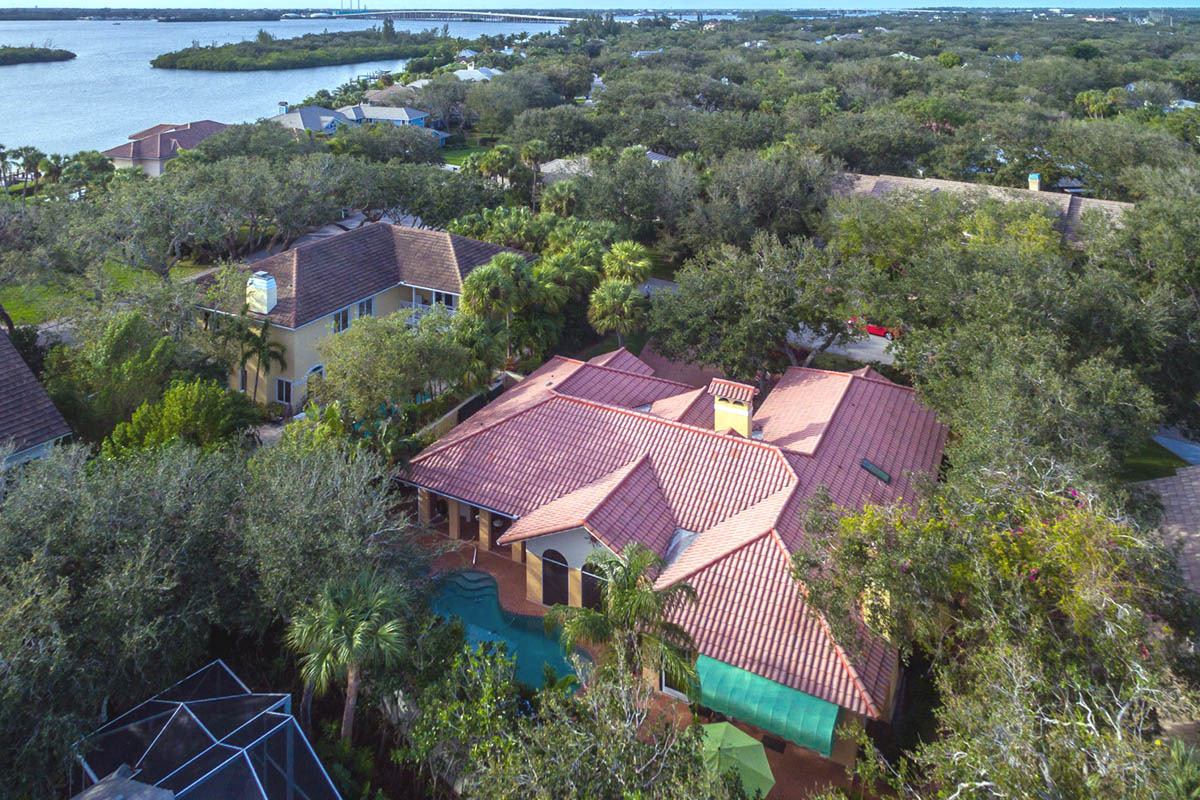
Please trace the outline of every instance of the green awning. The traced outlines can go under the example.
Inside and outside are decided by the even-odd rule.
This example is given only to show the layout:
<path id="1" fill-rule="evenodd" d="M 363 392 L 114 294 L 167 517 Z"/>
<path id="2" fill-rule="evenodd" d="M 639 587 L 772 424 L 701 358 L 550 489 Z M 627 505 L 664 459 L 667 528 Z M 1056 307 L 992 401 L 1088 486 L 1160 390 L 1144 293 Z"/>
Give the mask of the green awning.
<path id="1" fill-rule="evenodd" d="M 701 654 L 697 660 L 701 704 L 735 719 L 748 723 L 826 756 L 831 756 L 839 709 L 836 705 Z"/>

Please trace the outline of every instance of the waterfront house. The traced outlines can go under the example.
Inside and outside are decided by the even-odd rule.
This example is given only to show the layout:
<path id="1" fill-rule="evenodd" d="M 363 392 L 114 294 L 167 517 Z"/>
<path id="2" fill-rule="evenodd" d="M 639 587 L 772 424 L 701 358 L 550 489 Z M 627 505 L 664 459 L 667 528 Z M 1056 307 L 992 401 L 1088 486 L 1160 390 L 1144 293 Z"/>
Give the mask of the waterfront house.
<path id="1" fill-rule="evenodd" d="M 303 407 L 309 378 L 324 371 L 320 349 L 322 341 L 349 328 L 360 317 L 425 311 L 438 303 L 453 311 L 458 306 L 464 277 L 499 253 L 519 251 L 445 232 L 376 223 L 301 245 L 253 263 L 246 294 L 250 317 L 257 322 L 270 321 L 270 336 L 285 347 L 286 369 L 273 366 L 258 379 L 255 402 L 279 402 L 292 411 Z M 255 393 L 257 367 L 254 363 L 230 376 L 230 386 L 248 393 Z M 212 309 L 204 309 L 208 324 L 219 325 L 221 314 Z"/>
<path id="2" fill-rule="evenodd" d="M 67 423 L 7 335 L 0 330 L 0 445 L 9 455 L 0 459 L 0 469 L 44 456 L 54 444 L 69 436 L 71 431 Z"/>
<path id="3" fill-rule="evenodd" d="M 410 125 L 425 127 L 425 120 L 430 114 L 415 108 L 406 106 L 401 107 L 366 105 L 357 105 L 340 108 L 336 110 L 353 123 L 366 124 L 384 122 L 399 126 Z"/>
<path id="4" fill-rule="evenodd" d="M 152 178 L 161 175 L 167 161 L 177 156 L 180 150 L 192 149 L 205 139 L 225 129 L 227 125 L 210 120 L 205 120 L 183 124 L 161 124 L 131 135 L 127 143 L 106 150 L 102 153 L 112 161 L 115 168 L 138 167 Z"/>
<path id="5" fill-rule="evenodd" d="M 699 595 L 698 605 L 676 609 L 675 616 L 697 643 L 701 704 L 771 736 L 848 764 L 856 747 L 834 734 L 839 721 L 890 721 L 901 671 L 895 648 L 864 631 L 864 647 L 843 649 L 820 614 L 807 607 L 804 588 L 791 575 L 791 554 L 805 537 L 800 515 L 806 501 L 822 485 L 840 507 L 901 503 L 913 498 L 917 476 L 937 473 L 947 432 L 913 392 L 866 368 L 850 374 L 794 367 L 786 372 L 755 412 L 756 387 L 717 378 L 696 386 L 660 378 L 649 365 L 622 348 L 587 362 L 557 356 L 414 458 L 398 479 L 417 488 L 419 520 L 443 524 L 450 536 L 524 565 L 525 599 L 532 604 L 585 606 L 597 603 L 602 587 L 584 568 L 588 555 L 599 548 L 618 553 L 630 542 L 640 542 L 666 560 L 656 584 L 660 589 L 687 580 Z M 647 674 L 666 695 L 683 696 L 657 675 Z"/>

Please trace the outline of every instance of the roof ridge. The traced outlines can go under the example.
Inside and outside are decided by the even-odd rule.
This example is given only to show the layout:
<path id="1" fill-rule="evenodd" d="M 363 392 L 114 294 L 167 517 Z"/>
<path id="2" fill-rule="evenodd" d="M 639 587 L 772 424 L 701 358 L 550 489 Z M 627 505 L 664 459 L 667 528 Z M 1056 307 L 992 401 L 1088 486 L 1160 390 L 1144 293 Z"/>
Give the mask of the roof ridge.
<path id="1" fill-rule="evenodd" d="M 651 380 L 683 387 L 688 391 L 692 391 L 696 388 L 688 384 L 656 376 L 633 372 L 610 366 L 585 361 L 581 363 L 593 368 L 607 370 L 609 371 L 638 378 Z M 682 394 L 687 392 L 679 392 Z"/>
<path id="2" fill-rule="evenodd" d="M 806 585 L 801 580 L 795 580 L 796 585 L 804 596 L 806 606 L 814 615 L 859 694 L 873 718 L 880 719 L 882 715 L 874 700 L 863 684 L 858 671 L 834 636 L 823 613 L 809 607 L 809 593 Z M 772 538 L 786 560 L 790 561 L 791 553 L 776 530 L 772 528 L 770 532 Z"/>
<path id="3" fill-rule="evenodd" d="M 604 504 L 608 502 L 642 465 L 649 461 L 650 454 L 647 449 L 641 455 L 628 463 L 625 473 L 621 478 L 596 504 L 583 518 L 585 524 L 589 523 L 592 517 Z M 661 486 L 655 473 L 654 482 L 659 494 L 665 500 Z"/>
<path id="4" fill-rule="evenodd" d="M 525 413 L 541 406 L 554 399 L 556 395 L 552 390 L 545 398 L 532 402 L 528 405 L 485 425 L 474 431 L 448 442 L 436 442 L 413 458 L 410 463 L 414 464 L 428 456 L 435 454 L 475 437 Z"/>
<path id="5" fill-rule="evenodd" d="M 560 393 L 555 389 L 551 389 L 551 394 L 557 398 L 652 421 L 661 424 L 675 427 L 688 431 L 715 437 L 733 443 L 756 447 L 776 455 L 798 483 L 799 477 L 783 454 L 782 449 L 768 442 L 737 436 L 728 436 L 712 429 L 703 428 L 668 419 L 644 412 Z"/>
<path id="6" fill-rule="evenodd" d="M 721 554 L 715 559 L 703 562 L 691 569 L 684 572 L 663 587 L 674 585 L 687 580 L 699 573 L 729 558 L 748 547 L 760 541 L 764 537 L 772 534 L 773 528 L 769 526 L 760 533 L 754 535 L 727 552 Z M 660 577 L 668 571 L 664 570 Z M 742 511 L 749 510 L 752 506 Z"/>

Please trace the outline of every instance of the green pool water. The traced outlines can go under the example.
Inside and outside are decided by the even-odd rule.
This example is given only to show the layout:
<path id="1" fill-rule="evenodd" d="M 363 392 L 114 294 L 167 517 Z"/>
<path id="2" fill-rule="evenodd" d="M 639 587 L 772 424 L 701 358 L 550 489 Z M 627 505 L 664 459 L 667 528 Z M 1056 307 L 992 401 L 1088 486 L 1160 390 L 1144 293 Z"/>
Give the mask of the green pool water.
<path id="1" fill-rule="evenodd" d="M 516 660 L 516 678 L 536 689 L 544 684 L 543 664 L 549 664 L 559 676 L 573 672 L 558 641 L 546 635 L 542 618 L 512 614 L 500 607 L 496 580 L 487 572 L 471 570 L 452 574 L 441 582 L 431 601 L 432 610 L 445 618 L 458 617 L 463 621 L 468 642 L 473 646 L 486 641 L 506 643 L 508 652 Z"/>

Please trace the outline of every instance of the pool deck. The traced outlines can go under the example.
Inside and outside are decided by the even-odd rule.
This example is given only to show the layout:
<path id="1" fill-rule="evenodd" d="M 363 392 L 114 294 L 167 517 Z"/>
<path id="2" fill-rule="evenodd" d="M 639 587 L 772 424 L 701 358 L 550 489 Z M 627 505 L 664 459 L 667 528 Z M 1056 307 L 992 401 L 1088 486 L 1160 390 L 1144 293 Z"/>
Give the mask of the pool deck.
<path id="1" fill-rule="evenodd" d="M 777 783 L 765 800 L 801 800 L 832 785 L 854 790 L 861 790 L 856 784 L 849 780 L 842 766 L 813 752 L 789 744 L 784 752 L 764 749 Z M 507 552 L 500 554 L 477 549 L 474 542 L 462 542 L 454 549 L 439 556 L 434 562 L 434 572 L 439 573 L 465 569 L 485 570 L 496 579 L 501 606 L 511 613 L 540 617 L 545 615 L 548 607 L 526 600 L 525 564 L 512 561 Z M 658 694 L 654 704 L 656 713 L 672 715 L 680 725 L 690 724 L 692 717 L 688 706 L 665 695 Z M 439 544 L 451 543 L 446 526 L 443 522 L 430 527 L 440 535 Z M 734 720 L 736 726 L 758 739 L 764 735 L 764 731 Z"/>

